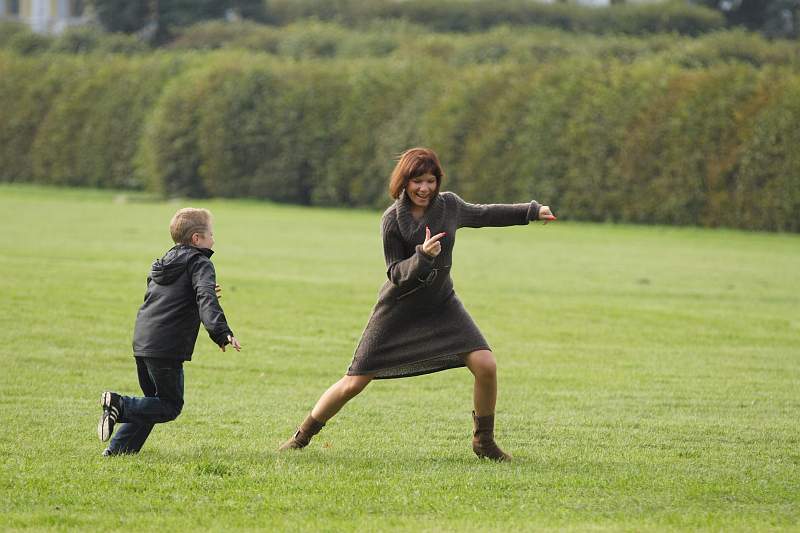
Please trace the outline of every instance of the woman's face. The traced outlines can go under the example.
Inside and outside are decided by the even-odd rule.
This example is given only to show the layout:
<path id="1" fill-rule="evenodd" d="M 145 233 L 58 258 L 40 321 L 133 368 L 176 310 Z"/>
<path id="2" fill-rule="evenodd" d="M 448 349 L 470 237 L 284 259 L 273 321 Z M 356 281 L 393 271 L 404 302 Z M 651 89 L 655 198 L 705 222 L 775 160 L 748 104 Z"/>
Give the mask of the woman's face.
<path id="1" fill-rule="evenodd" d="M 437 184 L 436 177 L 431 174 L 426 174 L 409 179 L 406 188 L 406 193 L 414 205 L 423 209 L 428 207 L 436 190 Z"/>

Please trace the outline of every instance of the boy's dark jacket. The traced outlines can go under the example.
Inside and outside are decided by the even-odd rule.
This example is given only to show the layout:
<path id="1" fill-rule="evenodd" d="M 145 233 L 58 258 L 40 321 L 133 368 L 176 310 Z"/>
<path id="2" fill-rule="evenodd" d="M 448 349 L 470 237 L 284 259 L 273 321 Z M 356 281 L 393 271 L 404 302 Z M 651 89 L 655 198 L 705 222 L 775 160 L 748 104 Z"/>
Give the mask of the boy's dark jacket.
<path id="1" fill-rule="evenodd" d="M 214 267 L 210 259 L 213 251 L 180 244 L 173 247 L 161 258 L 154 262 L 147 280 L 147 289 L 143 303 L 137 315 L 133 339 L 134 356 L 191 360 L 201 320 L 215 344 L 222 346 L 228 344 L 227 336 L 232 334 L 215 292 L 216 279 Z"/>

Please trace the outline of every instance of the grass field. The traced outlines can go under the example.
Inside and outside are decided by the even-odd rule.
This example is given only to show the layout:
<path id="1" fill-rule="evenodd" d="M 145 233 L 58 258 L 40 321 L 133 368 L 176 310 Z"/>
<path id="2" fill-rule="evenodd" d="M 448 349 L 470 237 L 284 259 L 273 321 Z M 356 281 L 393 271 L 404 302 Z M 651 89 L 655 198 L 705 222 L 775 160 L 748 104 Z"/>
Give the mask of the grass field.
<path id="1" fill-rule="evenodd" d="M 0 190 L 2 312 L 0 316 L 0 529 L 169 530 L 266 529 L 300 531 L 708 530 L 713 531 L 800 530 L 800 236 L 572 223 L 459 231 L 453 273 L 457 291 L 493 346 L 499 364 L 498 442 L 515 456 L 514 464 L 494 464 L 476 459 L 470 448 L 471 376 L 463 369 L 407 379 L 375 382 L 340 413 L 305 451 L 278 455 L 274 449 L 288 437 L 325 388 L 345 371 L 385 275 L 376 212 L 299 208 L 244 201 L 188 202 L 209 207 L 215 213 L 216 265 L 226 313 L 245 349 L 222 354 L 201 331 L 193 362 L 186 365 L 186 407 L 177 421 L 156 428 L 141 455 L 104 459 L 95 432 L 101 390 L 139 393 L 129 341 L 151 261 L 170 246 L 167 223 L 179 205 L 105 192 L 2 186 Z"/>

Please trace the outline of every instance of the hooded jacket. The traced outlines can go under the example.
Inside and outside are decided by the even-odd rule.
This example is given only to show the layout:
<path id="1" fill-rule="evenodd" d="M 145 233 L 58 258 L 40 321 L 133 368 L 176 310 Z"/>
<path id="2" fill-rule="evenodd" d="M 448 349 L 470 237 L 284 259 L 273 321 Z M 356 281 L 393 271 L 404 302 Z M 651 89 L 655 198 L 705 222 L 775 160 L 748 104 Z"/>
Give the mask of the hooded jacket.
<path id="1" fill-rule="evenodd" d="M 180 244 L 170 249 L 164 256 L 153 263 L 148 278 L 144 302 L 138 312 L 133 337 L 134 356 L 186 360 L 191 360 L 201 321 L 214 342 L 221 347 L 228 344 L 228 335 L 234 335 L 229 327 L 215 291 L 216 280 L 214 266 L 210 259 L 214 251 Z"/>

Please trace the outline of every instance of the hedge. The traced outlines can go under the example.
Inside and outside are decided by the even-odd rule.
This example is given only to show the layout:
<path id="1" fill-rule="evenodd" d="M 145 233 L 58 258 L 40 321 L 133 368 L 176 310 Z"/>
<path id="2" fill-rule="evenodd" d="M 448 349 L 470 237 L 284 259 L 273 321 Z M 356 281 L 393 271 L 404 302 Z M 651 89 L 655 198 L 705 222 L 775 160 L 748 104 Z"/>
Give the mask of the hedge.
<path id="1" fill-rule="evenodd" d="M 422 57 L 444 61 L 454 66 L 463 67 L 474 64 L 497 64 L 506 62 L 543 65 L 568 58 L 590 58 L 600 61 L 620 61 L 628 63 L 655 58 L 689 68 L 706 68 L 718 64 L 741 63 L 757 66 L 781 65 L 800 72 L 800 47 L 796 41 L 776 40 L 770 41 L 759 35 L 738 29 L 712 32 L 693 39 L 663 34 L 640 36 L 579 34 L 553 29 L 500 26 L 481 32 L 444 34 L 427 30 L 424 26 L 398 21 L 371 24 L 359 29 L 348 28 L 336 23 L 304 20 L 281 27 L 261 25 L 245 21 L 234 23 L 212 21 L 185 28 L 168 46 L 175 50 L 246 49 L 294 59 L 325 58 L 382 58 L 404 60 L 415 60 Z"/>
<path id="2" fill-rule="evenodd" d="M 129 60 L 122 57 L 115 57 L 111 59 L 80 62 L 64 81 L 59 93 L 51 98 L 48 112 L 38 125 L 31 155 L 31 161 L 34 180 L 41 183 L 143 189 L 144 183 L 137 175 L 134 157 L 138 149 L 142 127 L 165 81 L 180 71 L 184 62 L 179 57 L 164 59 L 157 57 Z"/>
<path id="3" fill-rule="evenodd" d="M 58 95 L 83 62 L 79 58 L 63 57 L 54 63 L 18 57 L 12 54 L 0 54 L 0 180 L 20 182 L 33 181 L 33 169 L 31 164 L 34 144 L 38 130 Z"/>
<path id="4" fill-rule="evenodd" d="M 737 166 L 735 174 L 729 176 L 730 186 L 733 192 L 733 210 L 736 220 L 722 220 L 725 225 L 754 229 L 800 232 L 800 155 L 800 131 L 797 127 L 800 116 L 800 80 L 796 77 L 788 78 L 778 74 L 766 77 L 759 93 L 754 96 L 752 116 L 748 116 L 747 135 L 737 154 Z"/>
<path id="5" fill-rule="evenodd" d="M 167 196 L 181 196 L 202 197 L 208 194 L 199 171 L 203 161 L 199 146 L 199 126 L 201 113 L 206 101 L 222 84 L 235 82 L 236 69 L 232 66 L 231 75 L 218 71 L 213 61 L 210 65 L 187 70 L 169 81 L 148 115 L 144 127 L 144 131 L 135 160 L 137 164 L 137 176 L 151 190 Z"/>
<path id="6" fill-rule="evenodd" d="M 108 33 L 94 26 L 76 26 L 68 28 L 58 36 L 45 35 L 33 32 L 27 25 L 16 22 L 0 21 L 0 48 L 8 49 L 22 55 L 39 55 L 51 52 L 75 54 L 98 53 L 119 53 L 130 54 L 146 52 L 151 48 L 135 36 L 118 33 Z"/>
<path id="7" fill-rule="evenodd" d="M 541 65 L 574 57 L 608 61 L 616 60 L 629 63 L 654 57 L 689 68 L 706 68 L 717 64 L 742 63 L 758 66 L 781 65 L 800 71 L 800 49 L 796 41 L 767 40 L 763 36 L 738 29 L 712 32 L 693 39 L 684 38 L 671 34 L 659 34 L 642 36 L 578 34 L 557 29 L 498 26 L 485 31 L 469 33 L 448 33 L 432 32 L 424 26 L 398 20 L 376 21 L 355 29 L 331 22 L 302 20 L 280 27 L 259 24 L 244 20 L 239 22 L 211 21 L 180 29 L 174 40 L 165 46 L 173 50 L 191 50 L 240 49 L 258 51 L 285 58 L 302 59 L 384 58 L 412 61 L 421 57 L 444 61 L 458 68 L 474 64 L 495 64 L 507 62 Z M 133 35 L 109 34 L 92 27 L 71 27 L 57 38 L 35 35 L 24 25 L 0 22 L 0 48 L 13 50 L 22 55 L 40 55 L 53 52 L 79 54 L 143 54 L 152 50 Z"/>
<path id="8" fill-rule="evenodd" d="M 244 61 L 238 65 L 235 81 L 230 78 L 209 99 L 203 109 L 198 127 L 199 148 L 204 160 L 200 173 L 207 191 L 217 196 L 235 196 L 244 195 L 296 203 L 309 204 L 317 183 L 325 174 L 325 164 L 333 157 L 340 141 L 334 130 L 338 106 L 344 95 L 345 81 L 341 75 L 319 65 L 272 65 L 257 61 Z"/>
<path id="9" fill-rule="evenodd" d="M 386 181 L 396 154 L 413 145 L 429 145 L 439 152 L 448 176 L 446 187 L 476 202 L 521 201 L 534 198 L 553 204 L 566 219 L 735 227 L 800 232 L 800 161 L 796 123 L 800 117 L 800 76 L 787 67 L 764 67 L 740 62 L 688 68 L 658 55 L 631 63 L 580 56 L 539 65 L 505 63 L 459 67 L 433 59 L 285 60 L 239 50 L 198 54 L 177 52 L 138 57 L 96 55 L 31 57 L 0 54 L 0 180 L 148 189 L 170 196 L 244 196 L 311 205 L 386 206 Z"/>
<path id="10" fill-rule="evenodd" d="M 527 0 L 497 0 L 490 2 L 470 0 L 405 0 L 401 2 L 393 0 L 266 0 L 266 20 L 274 24 L 284 25 L 300 19 L 311 18 L 336 21 L 351 26 L 363 26 L 377 19 L 402 19 L 426 26 L 437 31 L 458 32 L 483 30 L 497 25 L 546 26 L 571 31 L 604 34 L 643 34 L 659 32 L 697 35 L 723 28 L 726 20 L 718 11 L 677 1 L 667 3 L 619 5 L 601 9 L 588 6 L 571 5 L 560 3 L 545 3 Z"/>

